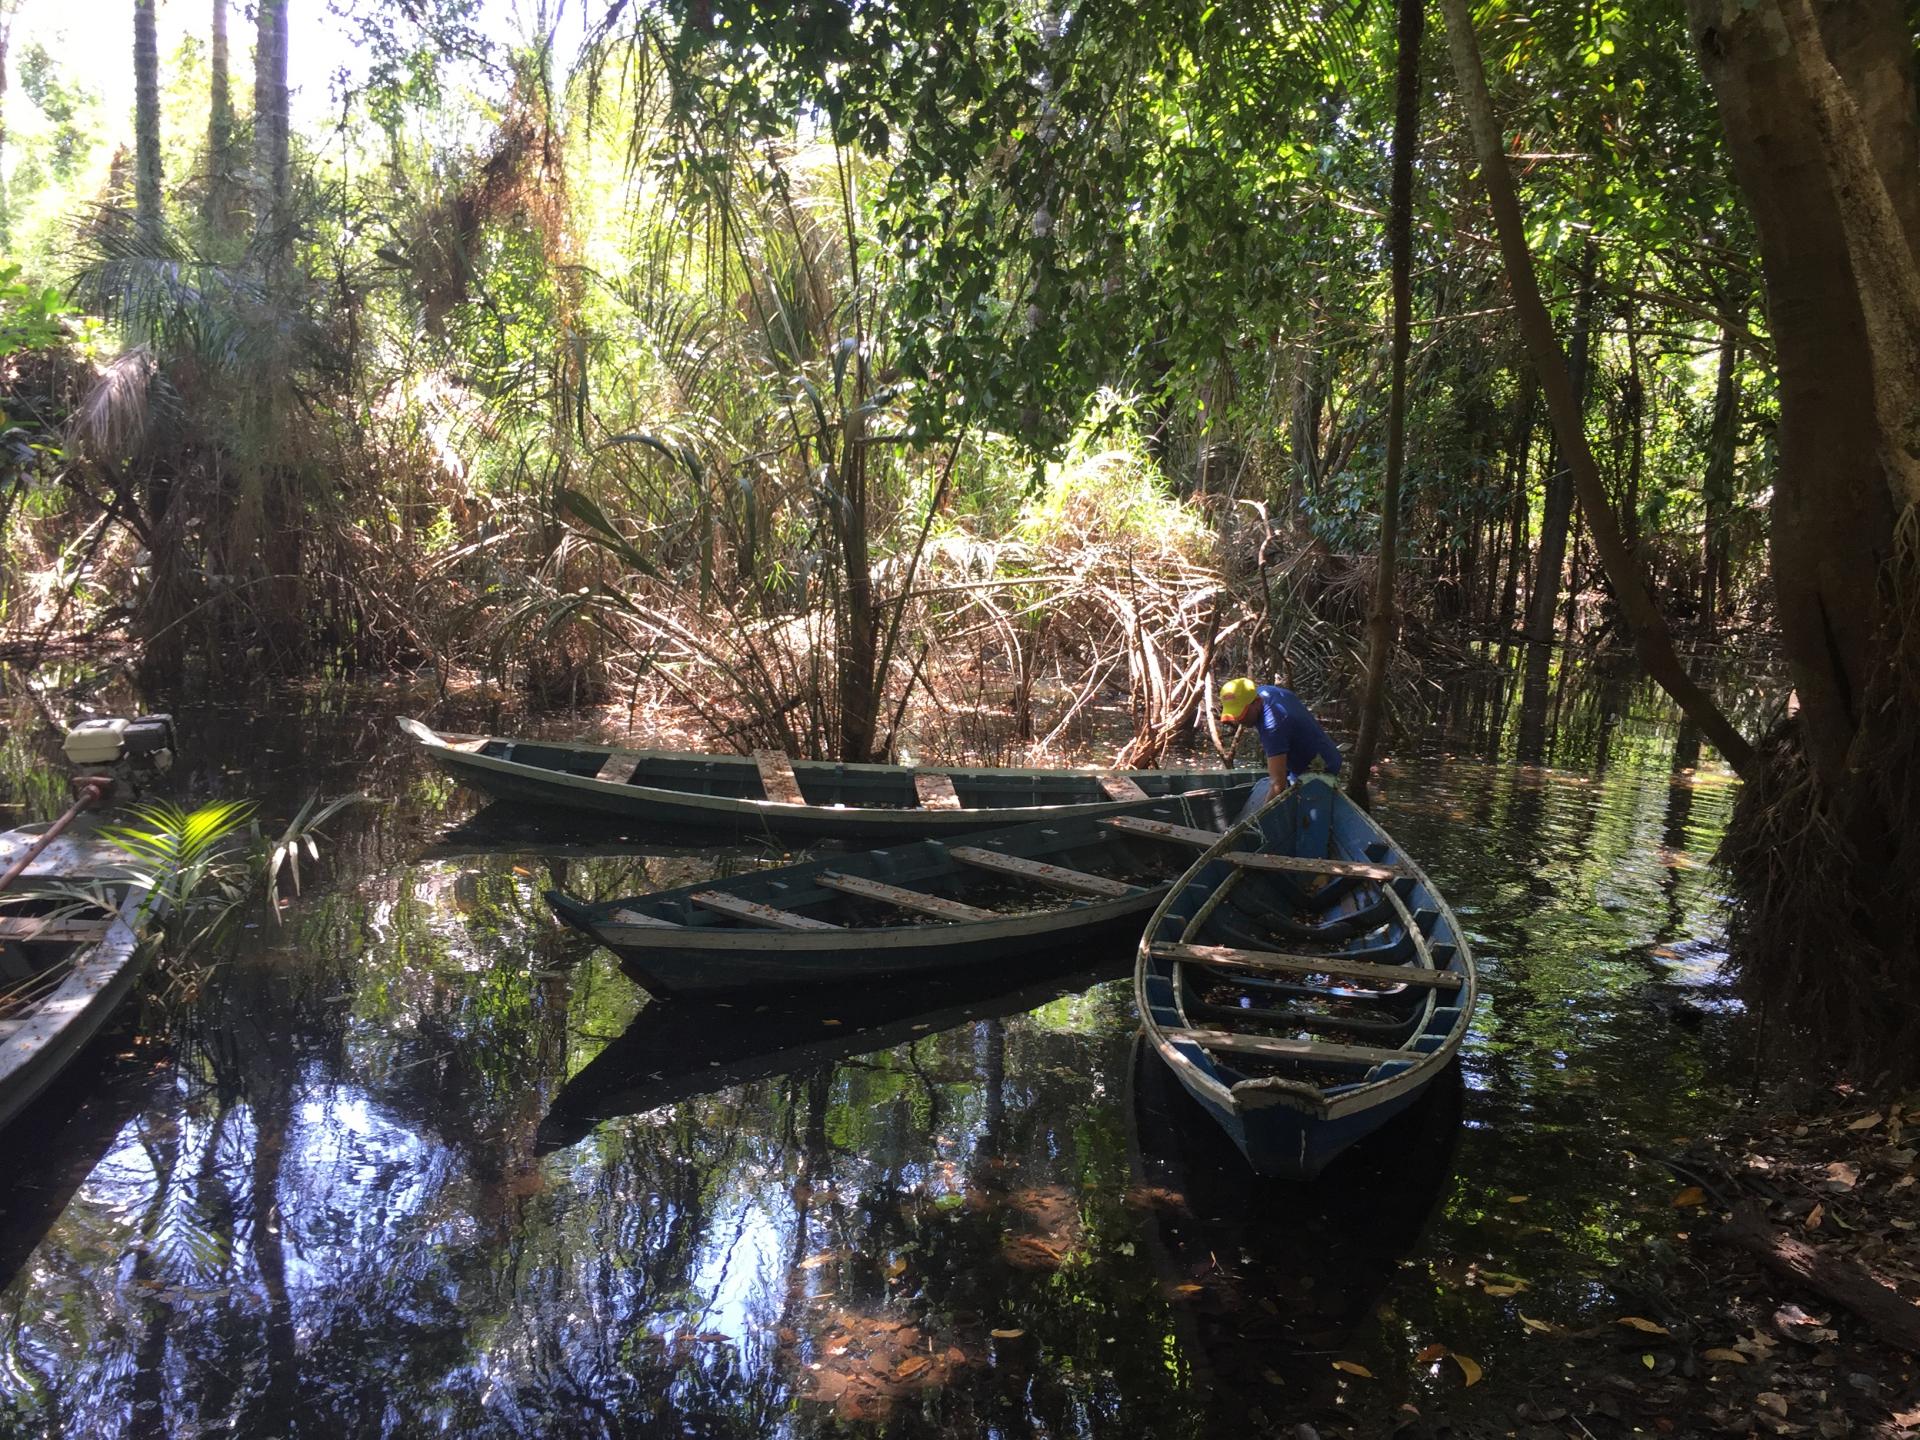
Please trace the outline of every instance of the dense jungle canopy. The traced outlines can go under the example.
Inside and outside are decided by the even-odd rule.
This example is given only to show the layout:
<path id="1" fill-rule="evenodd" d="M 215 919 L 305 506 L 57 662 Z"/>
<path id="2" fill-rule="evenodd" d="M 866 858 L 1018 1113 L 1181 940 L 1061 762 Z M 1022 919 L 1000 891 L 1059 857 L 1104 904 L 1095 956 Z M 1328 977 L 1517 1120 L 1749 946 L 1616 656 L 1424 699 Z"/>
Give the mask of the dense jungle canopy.
<path id="1" fill-rule="evenodd" d="M 1747 784 L 1728 852 L 1747 974 L 1792 1017 L 1871 1067 L 1920 1054 L 1915 502 L 1920 496 L 1920 147 L 1911 14 L 1892 0 L 1439 1 L 1279 0 L 794 4 L 767 0 L 134 0 L 86 8 L 0 0 L 0 232 L 4 237 L 0 628 L 16 661 L 83 638 L 124 638 L 151 668 L 216 683 L 255 673 L 429 671 L 442 688 L 485 676 L 545 703 L 666 695 L 701 716 L 718 742 L 845 757 L 1045 745 L 1102 695 L 1126 695 L 1135 723 L 1122 760 L 1152 759 L 1193 727 L 1227 666 L 1282 678 L 1326 705 L 1361 692 L 1362 758 L 1414 725 L 1434 677 L 1515 644 L 1539 684 L 1572 653 L 1628 644 Z M 1792 678 L 1790 711 L 1758 723 L 1747 680 L 1777 656 Z"/>

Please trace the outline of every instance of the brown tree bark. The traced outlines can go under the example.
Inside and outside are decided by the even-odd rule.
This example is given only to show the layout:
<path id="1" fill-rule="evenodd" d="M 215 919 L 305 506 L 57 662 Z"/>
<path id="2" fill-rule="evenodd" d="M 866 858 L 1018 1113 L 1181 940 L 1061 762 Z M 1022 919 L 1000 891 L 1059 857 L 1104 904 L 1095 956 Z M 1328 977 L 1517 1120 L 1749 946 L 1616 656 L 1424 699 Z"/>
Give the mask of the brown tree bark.
<path id="1" fill-rule="evenodd" d="M 1442 0 L 1453 64 L 1472 129 L 1484 184 L 1487 188 L 1521 333 L 1531 353 L 1593 543 L 1631 630 L 1643 665 L 1739 773 L 1750 773 L 1754 758 L 1753 747 L 1687 672 L 1674 649 L 1665 620 L 1625 546 L 1586 437 L 1572 379 L 1540 292 L 1486 79 L 1466 0 Z"/>
<path id="2" fill-rule="evenodd" d="M 1717 632 L 1719 610 L 1725 605 L 1727 573 L 1727 521 L 1731 505 L 1738 434 L 1739 404 L 1736 349 L 1732 330 L 1722 327 L 1715 388 L 1702 489 L 1704 518 L 1700 605 L 1703 630 L 1709 637 Z"/>
<path id="3" fill-rule="evenodd" d="M 210 233 L 225 234 L 232 224 L 234 203 L 234 115 L 231 91 L 227 0 L 212 0 L 208 139 L 208 184 L 205 199 L 204 221 Z"/>
<path id="4" fill-rule="evenodd" d="M 276 234 L 284 222 L 289 194 L 289 136 L 286 25 L 287 0 L 259 0 L 256 34 L 253 159 L 252 185 L 255 191 L 255 232 L 257 240 Z"/>
<path id="5" fill-rule="evenodd" d="M 1420 59 L 1426 0 L 1397 0 L 1396 110 L 1392 139 L 1388 230 L 1392 293 L 1392 321 L 1389 406 L 1387 414 L 1378 569 L 1369 624 L 1368 671 L 1362 699 L 1359 732 L 1350 759 L 1347 787 L 1349 796 L 1363 808 L 1369 805 L 1369 773 L 1378 748 L 1396 619 L 1395 592 L 1401 471 L 1404 463 L 1407 364 L 1411 329 L 1411 256 L 1412 160 L 1418 142 Z"/>
<path id="6" fill-rule="evenodd" d="M 163 223 L 157 40 L 153 0 L 134 0 L 135 140 L 135 219 L 142 240 L 150 246 L 159 241 Z"/>
<path id="7" fill-rule="evenodd" d="M 1845 787 L 1848 751 L 1861 721 L 1864 692 L 1880 660 L 1881 609 L 1877 586 L 1892 554 L 1894 507 L 1876 408 L 1871 344 L 1841 212 L 1805 87 L 1783 23 L 1771 6 L 1745 7 L 1732 0 L 1689 0 L 1693 37 L 1716 95 L 1734 169 L 1755 220 L 1777 355 L 1780 462 L 1773 492 L 1770 532 L 1772 572 L 1782 636 L 1799 704 L 1802 734 L 1815 775 L 1829 790 Z M 1832 67 L 1856 96 L 1876 163 L 1908 237 L 1920 212 L 1920 146 L 1914 130 L 1911 50 L 1894 0 L 1855 0 L 1827 10 L 1823 36 Z"/>

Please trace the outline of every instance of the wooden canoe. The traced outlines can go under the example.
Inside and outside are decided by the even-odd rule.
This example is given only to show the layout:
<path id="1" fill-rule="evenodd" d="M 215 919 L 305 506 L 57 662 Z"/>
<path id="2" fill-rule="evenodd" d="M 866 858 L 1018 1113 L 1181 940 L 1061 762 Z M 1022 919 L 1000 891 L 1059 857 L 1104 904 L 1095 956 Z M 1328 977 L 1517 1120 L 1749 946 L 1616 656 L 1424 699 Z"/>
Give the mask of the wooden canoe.
<path id="1" fill-rule="evenodd" d="M 1136 931 L 1194 853 L 1227 828 L 1247 805 L 1255 786 L 1135 803 L 1123 815 L 1071 817 L 946 840 L 929 839 L 594 904 L 554 890 L 546 897 L 561 918 L 616 953 L 630 977 L 658 997 L 708 998 L 744 991 L 788 992 L 996 965 Z"/>
<path id="2" fill-rule="evenodd" d="M 27 894 L 0 903 L 0 1125 L 6 1125 L 46 1088 L 101 1030 L 140 977 L 150 957 L 140 942 L 148 917 L 149 894 L 129 878 L 124 854 L 98 840 L 68 835 L 53 842 L 24 873 L 22 880 L 88 885 L 111 907 L 82 907 L 71 901 Z M 0 864 L 37 838 L 30 830 L 0 834 Z"/>
<path id="3" fill-rule="evenodd" d="M 1465 1036 L 1478 993 L 1472 952 L 1453 914 L 1417 864 L 1328 778 L 1311 774 L 1236 825 L 1203 853 L 1155 911 L 1141 939 L 1136 966 L 1136 995 L 1147 1036 L 1180 1083 L 1223 1128 L 1257 1173 L 1295 1179 L 1313 1179 L 1344 1150 L 1404 1109 L 1452 1062 Z"/>
<path id="4" fill-rule="evenodd" d="M 463 783 L 500 800 L 640 821 L 741 832 L 874 840 L 958 834 L 1049 819 L 1123 813 L 1141 800 L 1253 783 L 1265 771 L 934 768 L 796 761 L 765 751 L 752 756 L 621 750 L 617 747 L 436 732 L 417 721 L 402 717 L 400 725 L 441 766 Z"/>

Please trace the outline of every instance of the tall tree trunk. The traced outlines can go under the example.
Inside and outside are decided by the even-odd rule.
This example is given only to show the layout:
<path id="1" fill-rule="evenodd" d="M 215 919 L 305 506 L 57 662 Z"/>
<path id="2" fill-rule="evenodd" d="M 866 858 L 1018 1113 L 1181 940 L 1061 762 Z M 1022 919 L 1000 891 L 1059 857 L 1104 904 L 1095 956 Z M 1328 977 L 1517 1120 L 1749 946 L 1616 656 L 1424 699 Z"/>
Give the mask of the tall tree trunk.
<path id="1" fill-rule="evenodd" d="M 227 234 L 232 222 L 235 157 L 233 153 L 234 116 L 231 92 L 227 0 L 212 0 L 209 116 L 207 146 L 208 156 L 208 179 L 203 220 L 210 234 Z"/>
<path id="2" fill-rule="evenodd" d="M 1369 629 L 1369 661 L 1358 735 L 1349 767 L 1348 794 L 1362 807 L 1369 806 L 1369 772 L 1377 751 L 1396 616 L 1395 597 L 1400 480 L 1404 457 L 1407 359 L 1410 347 L 1411 198 L 1413 154 L 1418 142 L 1420 58 L 1426 0 L 1397 0 L 1396 108 L 1392 144 L 1388 232 L 1392 278 L 1392 319 L 1390 391 L 1387 419 L 1378 571 Z"/>
<path id="3" fill-rule="evenodd" d="M 1496 628 L 1503 644 L 1512 633 L 1519 610 L 1519 580 L 1528 540 L 1531 447 L 1534 428 L 1535 380 L 1524 368 L 1515 376 L 1519 391 L 1516 445 L 1517 453 L 1509 524 L 1510 540 Z"/>
<path id="4" fill-rule="evenodd" d="M 7 69 L 12 25 L 19 0 L 0 0 L 0 247 L 6 246 L 10 239 L 10 210 L 6 188 L 5 167 L 5 142 L 7 137 L 5 125 L 5 102 L 7 90 Z"/>
<path id="5" fill-rule="evenodd" d="M 1694 721 L 1739 774 L 1753 770 L 1753 748 L 1681 665 L 1665 622 L 1640 573 L 1627 552 L 1586 437 L 1574 385 L 1540 292 L 1469 12 L 1467 0 L 1442 0 L 1452 58 L 1496 225 L 1521 333 L 1532 356 L 1593 543 L 1632 631 L 1643 665 Z"/>
<path id="6" fill-rule="evenodd" d="M 150 246 L 158 242 L 162 227 L 162 199 L 158 63 L 154 0 L 134 0 L 135 138 L 135 217 L 142 241 Z"/>
<path id="7" fill-rule="evenodd" d="M 1530 595 L 1527 634 L 1531 640 L 1550 641 L 1566 558 L 1567 538 L 1574 500 L 1574 482 L 1570 466 L 1563 462 L 1550 468 L 1544 496 L 1534 585 Z M 1570 359 L 1573 387 L 1583 427 L 1588 394 L 1588 353 L 1598 248 L 1590 238 L 1583 248 L 1577 287 Z M 1564 454 L 1567 445 L 1560 443 L 1557 452 Z"/>
<path id="8" fill-rule="evenodd" d="M 272 249 L 280 247 L 277 233 L 285 221 L 289 192 L 289 141 L 286 20 L 287 0 L 258 0 L 254 110 L 253 169 L 252 183 L 255 191 L 255 238 L 275 237 Z"/>
<path id="9" fill-rule="evenodd" d="M 1709 638 L 1716 633 L 1719 611 L 1724 607 L 1727 582 L 1727 525 L 1733 490 L 1734 467 L 1738 436 L 1739 400 L 1737 377 L 1737 354 L 1732 329 L 1722 326 L 1715 391 L 1702 487 L 1704 519 L 1700 605 L 1703 630 Z"/>
<path id="10" fill-rule="evenodd" d="M 1642 378 L 1634 302 L 1630 299 L 1626 302 L 1625 313 L 1629 371 L 1622 400 L 1622 418 L 1630 428 L 1628 460 L 1621 509 L 1621 527 L 1630 553 L 1638 560 L 1640 541 L 1640 491 L 1644 466 L 1646 389 Z"/>

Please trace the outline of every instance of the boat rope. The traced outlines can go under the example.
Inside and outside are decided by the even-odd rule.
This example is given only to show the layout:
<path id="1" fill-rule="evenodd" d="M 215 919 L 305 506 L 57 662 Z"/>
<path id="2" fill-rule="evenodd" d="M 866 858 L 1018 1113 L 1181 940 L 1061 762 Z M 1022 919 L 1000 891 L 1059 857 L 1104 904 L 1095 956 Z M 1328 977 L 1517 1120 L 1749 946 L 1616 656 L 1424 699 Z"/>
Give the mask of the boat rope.
<path id="1" fill-rule="evenodd" d="M 66 811 L 0 875 L 0 892 L 4 892 L 54 840 L 58 838 L 82 812 L 104 802 L 113 789 L 113 780 L 109 776 L 89 775 L 74 778 L 76 797 Z"/>

